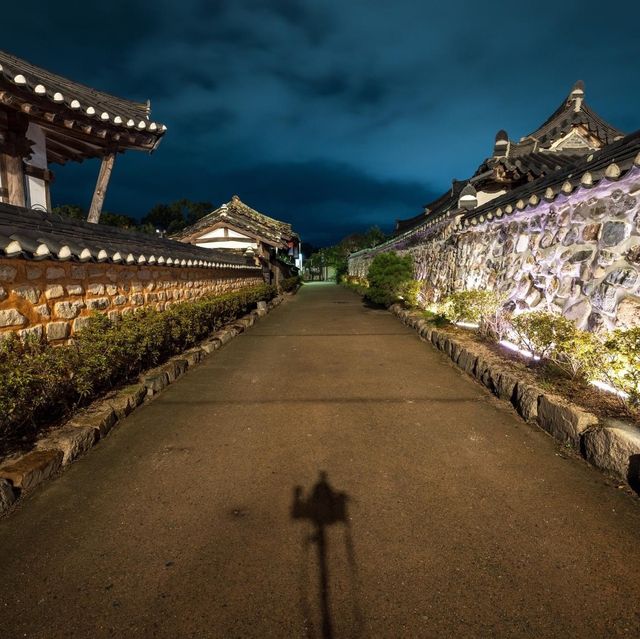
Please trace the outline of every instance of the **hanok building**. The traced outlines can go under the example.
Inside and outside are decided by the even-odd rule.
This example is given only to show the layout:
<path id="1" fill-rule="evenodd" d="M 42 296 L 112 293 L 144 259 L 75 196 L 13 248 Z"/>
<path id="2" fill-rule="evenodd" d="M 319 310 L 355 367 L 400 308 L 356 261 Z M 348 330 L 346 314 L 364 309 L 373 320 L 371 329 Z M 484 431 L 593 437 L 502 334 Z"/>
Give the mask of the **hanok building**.
<path id="1" fill-rule="evenodd" d="M 299 252 L 300 238 L 292 229 L 291 225 L 264 215 L 242 202 L 236 194 L 230 201 L 222 205 L 193 224 L 173 236 L 174 239 L 212 249 L 222 249 L 258 259 L 262 265 L 265 279 L 276 284 L 281 277 L 287 277 L 299 269 L 300 256 Z"/>
<path id="2" fill-rule="evenodd" d="M 87 221 L 98 222 L 116 154 L 129 150 L 154 151 L 160 142 L 167 127 L 150 120 L 150 102 L 140 103 L 119 98 L 82 85 L 33 65 L 0 50 L 0 202 L 48 211 L 51 211 L 50 184 L 54 178 L 49 165 L 101 157 L 102 162 Z"/>
<path id="3" fill-rule="evenodd" d="M 516 189 L 570 168 L 582 159 L 623 138 L 624 134 L 606 122 L 587 105 L 584 99 L 584 84 L 579 80 L 559 107 L 539 128 L 517 141 L 511 140 L 504 130 L 497 132 L 492 156 L 483 161 L 470 179 L 461 181 L 454 180 L 450 189 L 437 199 L 424 207 L 423 211 L 417 216 L 396 222 L 396 234 L 400 235 L 422 225 L 425 221 L 438 219 L 479 207 L 501 196 L 506 196 Z"/>
<path id="4" fill-rule="evenodd" d="M 436 301 L 458 290 L 495 290 L 513 312 L 542 311 L 562 314 L 581 328 L 597 331 L 640 325 L 640 131 L 625 135 L 594 113 L 584 101 L 584 85 L 579 81 L 560 106 L 538 129 L 515 142 L 503 130 L 497 134 L 492 155 L 481 163 L 474 175 L 463 181 L 454 181 L 451 188 L 415 217 L 397 222 L 395 236 L 377 246 L 349 255 L 349 275 L 365 278 L 372 259 L 381 252 L 394 251 L 411 256 L 424 301 Z"/>

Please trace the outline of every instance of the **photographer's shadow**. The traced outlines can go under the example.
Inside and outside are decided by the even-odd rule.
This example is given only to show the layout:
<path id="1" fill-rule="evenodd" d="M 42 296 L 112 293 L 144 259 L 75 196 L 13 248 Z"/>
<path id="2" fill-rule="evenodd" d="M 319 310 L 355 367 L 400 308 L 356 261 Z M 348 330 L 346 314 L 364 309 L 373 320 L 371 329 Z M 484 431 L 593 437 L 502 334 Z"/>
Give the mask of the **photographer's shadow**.
<path id="1" fill-rule="evenodd" d="M 319 608 L 322 639 L 336 639 L 334 624 L 331 609 L 329 555 L 327 528 L 338 525 L 344 529 L 344 549 L 348 564 L 349 594 L 351 601 L 351 613 L 353 617 L 348 624 L 349 636 L 354 638 L 359 636 L 362 623 L 358 600 L 358 586 L 357 573 L 350 521 L 347 511 L 349 496 L 345 493 L 334 490 L 329 483 L 327 473 L 322 471 L 319 478 L 305 499 L 303 488 L 299 485 L 294 488 L 291 516 L 294 520 L 307 521 L 312 528 L 311 534 L 304 534 L 302 545 L 301 586 L 301 605 L 306 624 L 307 637 L 317 637 L 312 620 L 314 616 L 309 601 L 308 591 L 309 573 L 309 562 L 308 549 L 311 544 L 316 544 L 319 576 Z"/>

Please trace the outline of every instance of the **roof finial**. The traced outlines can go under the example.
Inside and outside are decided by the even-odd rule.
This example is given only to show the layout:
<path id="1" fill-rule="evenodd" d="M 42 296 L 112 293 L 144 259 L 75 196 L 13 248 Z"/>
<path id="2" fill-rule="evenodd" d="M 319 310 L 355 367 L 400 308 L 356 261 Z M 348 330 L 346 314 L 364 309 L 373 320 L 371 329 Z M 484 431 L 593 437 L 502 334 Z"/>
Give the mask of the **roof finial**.
<path id="1" fill-rule="evenodd" d="M 496 157 L 502 157 L 508 155 L 509 140 L 507 132 L 502 129 L 497 132 L 495 138 L 495 142 L 493 155 Z"/>
<path id="2" fill-rule="evenodd" d="M 574 104 L 574 111 L 576 112 L 580 111 L 584 98 L 585 89 L 583 80 L 578 80 L 574 85 L 570 94 L 568 102 Z"/>

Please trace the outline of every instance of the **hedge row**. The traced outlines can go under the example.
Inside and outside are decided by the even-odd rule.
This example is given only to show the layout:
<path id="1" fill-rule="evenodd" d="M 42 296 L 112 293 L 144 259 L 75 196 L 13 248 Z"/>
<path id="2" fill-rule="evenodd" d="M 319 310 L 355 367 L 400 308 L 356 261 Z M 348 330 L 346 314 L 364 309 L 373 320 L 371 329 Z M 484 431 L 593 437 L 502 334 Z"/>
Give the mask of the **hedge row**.
<path id="1" fill-rule="evenodd" d="M 111 322 L 105 315 L 95 314 L 68 346 L 52 347 L 43 342 L 10 338 L 0 344 L 0 435 L 16 435 L 45 421 L 50 422 L 105 391 L 134 379 L 144 370 L 156 366 L 173 355 L 193 346 L 218 328 L 255 307 L 258 301 L 272 299 L 277 290 L 267 284 L 215 297 L 211 296 L 174 305 L 163 311 L 144 309 Z"/>
<path id="2" fill-rule="evenodd" d="M 301 282 L 301 278 L 298 276 L 294 276 L 289 278 L 283 279 L 280 283 L 280 287 L 283 292 L 290 292 L 294 290 L 299 286 Z"/>

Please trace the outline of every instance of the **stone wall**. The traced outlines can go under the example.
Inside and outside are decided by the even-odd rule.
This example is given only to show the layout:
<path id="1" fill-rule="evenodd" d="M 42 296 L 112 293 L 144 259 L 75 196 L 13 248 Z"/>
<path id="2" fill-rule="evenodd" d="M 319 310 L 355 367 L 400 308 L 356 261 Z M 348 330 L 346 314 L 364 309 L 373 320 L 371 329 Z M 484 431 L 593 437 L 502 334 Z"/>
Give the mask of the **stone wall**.
<path id="1" fill-rule="evenodd" d="M 423 228 L 371 250 L 354 254 L 349 261 L 349 275 L 364 277 L 375 254 L 392 250 L 413 256 L 415 277 L 422 281 L 425 297 L 432 301 L 458 290 L 488 289 L 500 292 L 517 311 L 546 310 L 563 314 L 576 322 L 579 327 L 596 331 L 640 325 L 640 169 L 634 167 L 621 180 L 603 179 L 596 187 L 583 186 L 568 194 L 563 193 L 550 202 L 541 199 L 535 205 L 518 202 L 477 217 L 462 228 L 458 220 L 450 220 L 428 228 Z"/>
<path id="2" fill-rule="evenodd" d="M 50 341 L 59 343 L 67 339 L 83 326 L 92 311 L 102 311 L 112 318 L 146 306 L 160 310 L 178 302 L 195 299 L 210 294 L 220 294 L 264 283 L 260 271 L 241 268 L 203 268 L 117 265 L 113 264 L 85 264 L 49 260 L 31 261 L 20 259 L 0 259 L 0 336 L 16 331 L 20 336 L 33 335 L 44 336 Z"/>

